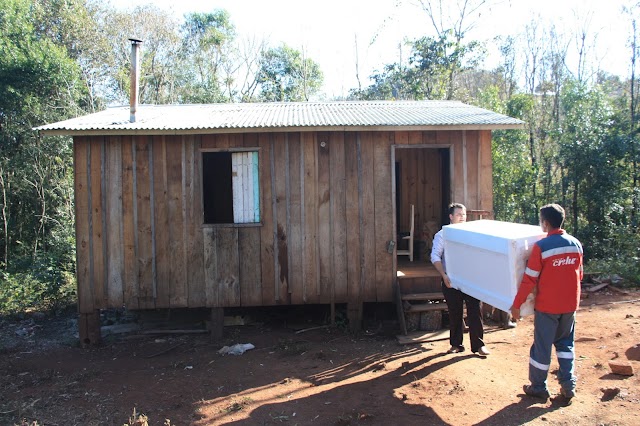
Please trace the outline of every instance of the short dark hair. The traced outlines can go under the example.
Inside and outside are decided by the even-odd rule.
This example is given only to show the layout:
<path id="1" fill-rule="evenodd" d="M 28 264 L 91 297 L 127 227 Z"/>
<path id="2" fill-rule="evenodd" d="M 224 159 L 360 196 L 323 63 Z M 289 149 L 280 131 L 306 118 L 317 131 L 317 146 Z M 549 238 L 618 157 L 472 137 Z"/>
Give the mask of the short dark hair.
<path id="1" fill-rule="evenodd" d="M 548 204 L 540 208 L 540 220 L 542 221 L 546 220 L 554 229 L 561 228 L 565 218 L 565 212 L 563 208 L 558 204 L 552 203 L 553 204 Z"/>
<path id="2" fill-rule="evenodd" d="M 463 204 L 459 203 L 451 203 L 450 205 L 449 203 L 448 210 L 450 215 L 453 215 L 454 213 L 457 208 L 466 210 L 466 208 Z"/>

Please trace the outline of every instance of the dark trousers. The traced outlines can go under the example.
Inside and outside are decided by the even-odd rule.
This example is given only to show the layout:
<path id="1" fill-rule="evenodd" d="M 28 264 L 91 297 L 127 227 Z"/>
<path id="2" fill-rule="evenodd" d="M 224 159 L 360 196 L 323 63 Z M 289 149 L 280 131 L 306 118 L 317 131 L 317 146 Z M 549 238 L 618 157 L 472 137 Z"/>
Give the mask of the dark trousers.
<path id="1" fill-rule="evenodd" d="M 479 300 L 456 289 L 446 287 L 443 282 L 442 289 L 447 305 L 449 314 L 450 334 L 450 346 L 463 347 L 463 339 L 464 323 L 463 321 L 464 307 L 465 302 L 467 309 L 467 321 L 469 329 L 469 333 L 472 352 L 476 352 L 484 345 L 483 338 L 483 328 L 482 317 Z"/>
<path id="2" fill-rule="evenodd" d="M 560 314 L 551 314 L 535 311 L 534 324 L 534 341 L 530 351 L 529 378 L 535 391 L 543 391 L 547 389 L 547 377 L 551 362 L 552 346 L 555 346 L 556 354 L 559 366 L 557 376 L 561 386 L 566 391 L 574 391 L 576 386 L 576 377 L 574 371 L 574 363 L 575 353 L 574 344 L 575 322 L 575 312 Z"/>

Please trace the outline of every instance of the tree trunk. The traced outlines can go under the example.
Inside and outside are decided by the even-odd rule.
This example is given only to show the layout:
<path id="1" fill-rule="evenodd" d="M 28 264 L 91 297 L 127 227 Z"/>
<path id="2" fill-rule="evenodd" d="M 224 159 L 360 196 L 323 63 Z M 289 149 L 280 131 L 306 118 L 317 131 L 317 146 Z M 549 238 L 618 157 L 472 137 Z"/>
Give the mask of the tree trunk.
<path id="1" fill-rule="evenodd" d="M 7 195 L 4 176 L 4 170 L 0 167 L 0 184 L 2 191 L 2 217 L 4 237 L 3 260 L 4 265 L 4 269 L 7 270 L 8 266 L 8 250 L 9 246 L 8 223 L 8 219 L 6 210 L 7 202 Z"/>

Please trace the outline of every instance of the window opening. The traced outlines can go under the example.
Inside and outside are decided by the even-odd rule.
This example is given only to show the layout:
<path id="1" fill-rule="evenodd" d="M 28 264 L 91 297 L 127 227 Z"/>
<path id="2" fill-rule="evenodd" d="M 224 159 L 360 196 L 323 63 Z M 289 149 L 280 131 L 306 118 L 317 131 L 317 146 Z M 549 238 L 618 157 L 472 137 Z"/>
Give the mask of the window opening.
<path id="1" fill-rule="evenodd" d="M 205 224 L 231 224 L 260 223 L 258 151 L 245 151 L 243 152 L 203 152 L 203 196 L 204 218 Z"/>

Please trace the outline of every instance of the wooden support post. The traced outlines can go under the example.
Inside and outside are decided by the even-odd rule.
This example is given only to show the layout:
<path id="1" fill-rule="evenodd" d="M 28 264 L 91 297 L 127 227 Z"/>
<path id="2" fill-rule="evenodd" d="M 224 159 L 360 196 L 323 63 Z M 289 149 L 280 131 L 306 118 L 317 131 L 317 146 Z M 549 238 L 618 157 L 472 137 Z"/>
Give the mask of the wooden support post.
<path id="1" fill-rule="evenodd" d="M 398 319 L 400 326 L 401 331 L 403 335 L 407 335 L 407 328 L 405 318 L 405 314 L 404 310 L 402 296 L 402 292 L 398 281 L 397 279 L 394 283 L 395 302 Z"/>
<path id="2" fill-rule="evenodd" d="M 100 311 L 96 309 L 93 313 L 85 314 L 79 314 L 79 323 L 78 321 L 80 344 L 84 348 L 86 347 L 98 345 L 101 341 L 100 316 Z"/>
<path id="3" fill-rule="evenodd" d="M 223 336 L 224 320 L 224 308 L 211 308 L 211 320 L 210 324 L 211 340 L 216 341 L 221 340 Z"/>
<path id="4" fill-rule="evenodd" d="M 349 302 L 347 305 L 347 313 L 349 324 L 350 332 L 354 333 L 358 333 L 362 330 L 363 310 L 363 304 L 360 300 L 359 302 Z"/>

